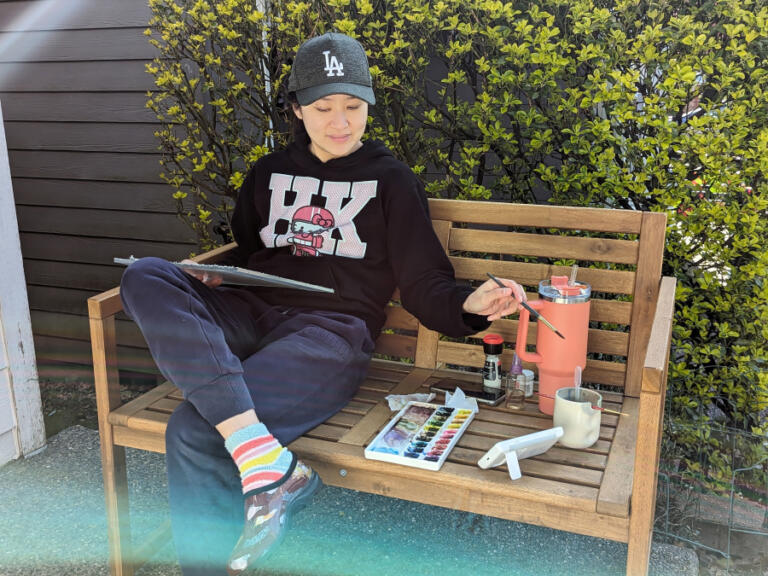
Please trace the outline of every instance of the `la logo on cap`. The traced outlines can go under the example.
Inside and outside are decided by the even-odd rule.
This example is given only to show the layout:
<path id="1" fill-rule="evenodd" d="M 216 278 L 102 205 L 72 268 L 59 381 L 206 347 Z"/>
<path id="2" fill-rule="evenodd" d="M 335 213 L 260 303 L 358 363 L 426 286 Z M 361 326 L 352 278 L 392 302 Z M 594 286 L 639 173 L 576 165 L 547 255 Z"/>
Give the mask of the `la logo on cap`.
<path id="1" fill-rule="evenodd" d="M 324 51 L 325 61 L 326 64 L 324 70 L 327 71 L 327 77 L 340 76 L 344 76 L 343 71 L 343 64 L 339 62 L 336 56 L 331 55 L 330 51 Z"/>

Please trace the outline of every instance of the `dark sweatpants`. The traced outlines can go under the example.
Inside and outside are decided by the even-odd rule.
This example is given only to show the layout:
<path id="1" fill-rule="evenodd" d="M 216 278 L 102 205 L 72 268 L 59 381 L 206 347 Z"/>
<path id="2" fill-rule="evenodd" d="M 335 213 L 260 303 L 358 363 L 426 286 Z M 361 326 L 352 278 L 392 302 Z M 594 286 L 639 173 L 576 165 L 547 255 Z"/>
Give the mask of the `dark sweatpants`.
<path id="1" fill-rule="evenodd" d="M 143 258 L 126 268 L 121 285 L 121 295 L 126 313 L 137 323 L 162 374 L 183 391 L 185 399 L 172 415 L 166 433 L 166 454 L 172 527 L 178 558 L 185 576 L 226 574 L 225 564 L 243 526 L 243 499 L 238 472 L 214 425 L 251 408 L 283 446 L 324 421 L 347 403 L 363 381 L 373 348 L 367 327 L 361 319 L 340 313 L 270 306 L 247 290 L 227 287 L 211 289 L 163 259 Z"/>

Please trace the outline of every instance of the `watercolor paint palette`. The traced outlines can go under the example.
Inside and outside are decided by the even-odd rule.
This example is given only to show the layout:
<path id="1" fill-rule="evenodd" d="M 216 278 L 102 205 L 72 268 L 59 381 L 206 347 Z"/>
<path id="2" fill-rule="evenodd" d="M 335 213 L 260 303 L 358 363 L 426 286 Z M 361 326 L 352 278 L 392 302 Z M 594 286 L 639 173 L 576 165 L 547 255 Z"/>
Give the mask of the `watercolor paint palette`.
<path id="1" fill-rule="evenodd" d="M 384 461 L 431 470 L 439 470 L 449 454 L 474 417 L 477 410 L 411 401 L 394 417 L 366 448 L 364 453 L 366 458 Z"/>

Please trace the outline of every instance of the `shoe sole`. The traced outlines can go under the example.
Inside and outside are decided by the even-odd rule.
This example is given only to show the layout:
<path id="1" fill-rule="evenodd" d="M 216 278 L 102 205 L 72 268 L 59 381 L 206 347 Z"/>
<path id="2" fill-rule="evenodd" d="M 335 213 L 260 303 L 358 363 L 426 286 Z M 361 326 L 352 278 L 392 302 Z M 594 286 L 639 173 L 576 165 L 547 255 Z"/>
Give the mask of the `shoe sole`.
<path id="1" fill-rule="evenodd" d="M 286 533 L 290 528 L 294 514 L 303 510 L 323 483 L 319 475 L 313 469 L 308 483 L 298 496 L 288 504 L 283 515 L 285 519 L 283 527 L 275 541 L 264 554 L 261 555 L 252 569 L 248 569 L 242 574 L 256 574 L 261 564 L 269 559 L 276 549 L 280 547 Z"/>

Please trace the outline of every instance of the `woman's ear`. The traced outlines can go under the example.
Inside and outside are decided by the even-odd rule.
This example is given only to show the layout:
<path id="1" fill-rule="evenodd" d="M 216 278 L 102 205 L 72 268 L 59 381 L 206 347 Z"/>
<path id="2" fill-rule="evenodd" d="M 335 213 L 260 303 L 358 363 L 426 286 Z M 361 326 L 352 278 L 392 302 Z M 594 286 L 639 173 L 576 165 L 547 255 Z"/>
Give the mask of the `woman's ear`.
<path id="1" fill-rule="evenodd" d="M 301 107 L 296 103 L 292 103 L 292 108 L 294 112 L 294 113 L 298 119 L 303 120 L 303 118 L 301 112 Z"/>

